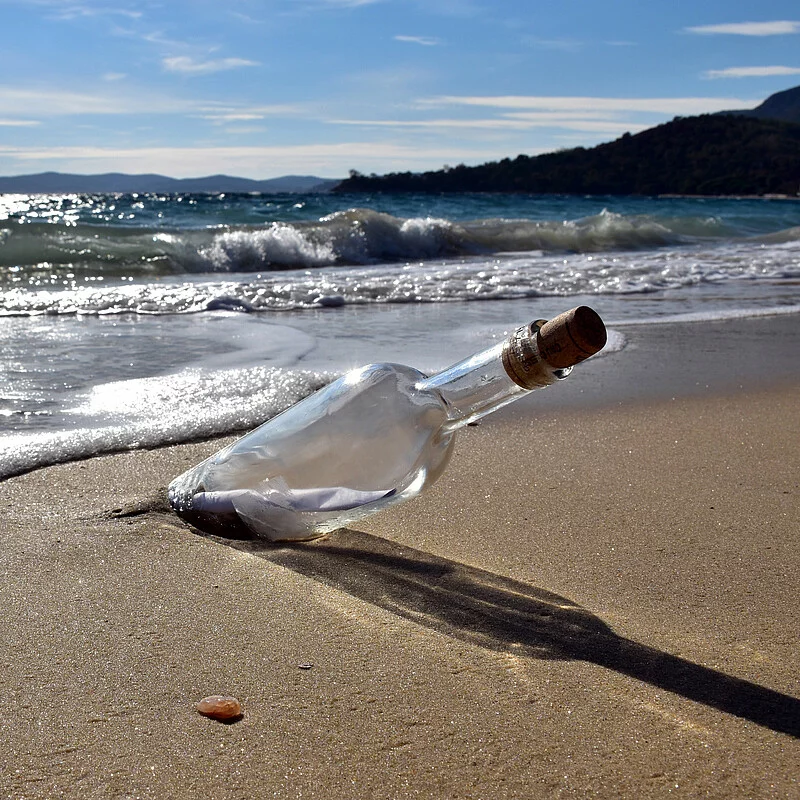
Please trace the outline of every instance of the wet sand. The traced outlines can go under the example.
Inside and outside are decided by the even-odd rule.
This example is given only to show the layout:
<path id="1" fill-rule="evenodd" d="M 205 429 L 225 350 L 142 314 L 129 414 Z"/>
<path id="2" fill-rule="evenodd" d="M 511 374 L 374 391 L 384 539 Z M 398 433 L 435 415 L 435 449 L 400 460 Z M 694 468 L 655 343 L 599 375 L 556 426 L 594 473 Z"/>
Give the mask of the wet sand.
<path id="1" fill-rule="evenodd" d="M 6 624 L 0 652 L 0 684 L 5 702 L 0 770 L 6 795 L 13 798 L 198 797 L 662 798 L 800 797 L 800 689 L 796 664 L 800 629 L 800 382 L 797 317 L 719 323 L 698 347 L 696 326 L 629 329 L 626 350 L 589 363 L 562 384 L 526 399 L 462 433 L 451 467 L 426 496 L 312 544 L 278 547 L 202 536 L 168 512 L 162 494 L 169 479 L 221 445 L 211 442 L 103 457 L 37 471 L 0 483 L 0 591 Z M 213 693 L 236 695 L 246 708 L 242 721 L 224 725 L 196 714 L 194 703 Z"/>

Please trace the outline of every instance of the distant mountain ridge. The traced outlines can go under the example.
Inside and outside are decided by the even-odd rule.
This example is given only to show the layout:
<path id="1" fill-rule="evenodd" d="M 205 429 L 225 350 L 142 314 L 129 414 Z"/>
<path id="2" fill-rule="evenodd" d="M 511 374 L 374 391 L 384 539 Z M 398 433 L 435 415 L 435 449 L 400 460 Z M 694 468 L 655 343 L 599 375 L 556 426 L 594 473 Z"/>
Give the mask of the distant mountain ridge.
<path id="1" fill-rule="evenodd" d="M 52 172 L 0 178 L 0 193 L 306 193 L 338 191 L 445 192 L 503 192 L 615 194 L 783 194 L 796 197 L 800 188 L 800 86 L 773 94 L 754 109 L 725 111 L 710 115 L 676 118 L 670 122 L 590 148 L 581 147 L 537 156 L 522 155 L 472 167 L 462 165 L 438 171 L 365 176 L 353 170 L 347 180 L 290 175 L 261 181 L 222 175 L 180 180 L 157 174 L 121 174 L 81 175 Z"/>
<path id="2" fill-rule="evenodd" d="M 223 175 L 216 175 L 198 178 L 177 179 L 157 174 L 137 174 L 109 173 L 93 175 L 84 175 L 53 172 L 6 177 L 0 177 L 0 193 L 146 193 L 150 192 L 159 193 L 309 193 L 329 191 L 341 181 L 333 179 L 325 179 L 313 176 L 301 176 L 291 175 L 265 180 L 254 180 Z"/>
<path id="3" fill-rule="evenodd" d="M 718 112 L 722 115 L 734 115 L 752 117 L 760 119 L 769 119 L 800 124 L 800 86 L 770 95 L 766 100 L 754 109 L 748 110 L 738 110 Z"/>
<path id="4" fill-rule="evenodd" d="M 337 192 L 415 192 L 428 193 L 485 192 L 547 194 L 687 195 L 764 196 L 800 197 L 800 86 L 773 94 L 755 109 L 725 111 L 714 114 L 684 117 L 590 148 L 579 147 L 535 156 L 521 155 L 472 167 L 463 165 L 422 173 L 396 173 L 366 176 L 352 170 L 349 178 L 333 189 Z"/>
<path id="5" fill-rule="evenodd" d="M 333 191 L 340 192 L 411 192 L 432 193 L 483 192 L 549 194 L 575 194 L 660 195 L 664 194 L 741 196 L 745 195 L 797 197 L 800 193 L 800 86 L 773 94 L 755 109 L 720 112 L 716 114 L 684 117 L 590 148 L 579 147 L 535 156 L 523 155 L 470 167 L 462 165 L 421 173 L 408 172 L 366 176 L 355 171 Z"/>
<path id="6" fill-rule="evenodd" d="M 434 172 L 416 173 L 394 173 L 382 176 L 366 176 L 355 172 L 336 188 L 337 192 L 405 192 L 428 193 L 491 192 L 502 193 L 616 195 L 775 195 L 796 196 L 800 187 L 800 125 L 737 115 L 705 115 L 677 119 L 634 135 L 626 134 L 614 141 L 591 148 L 578 148 L 535 156 L 521 155 L 472 167 L 461 165 Z"/>

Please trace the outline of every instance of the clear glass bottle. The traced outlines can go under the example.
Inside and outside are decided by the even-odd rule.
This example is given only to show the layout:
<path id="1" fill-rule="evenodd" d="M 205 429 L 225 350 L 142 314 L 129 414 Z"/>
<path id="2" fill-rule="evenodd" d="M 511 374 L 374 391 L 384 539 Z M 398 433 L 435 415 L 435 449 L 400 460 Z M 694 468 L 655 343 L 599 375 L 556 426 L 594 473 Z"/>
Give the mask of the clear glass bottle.
<path id="1" fill-rule="evenodd" d="M 308 540 L 353 523 L 366 516 L 413 497 L 438 478 L 450 459 L 457 430 L 527 393 L 567 377 L 573 366 L 603 348 L 607 331 L 598 315 L 589 307 L 577 307 L 547 322 L 540 320 L 518 329 L 507 339 L 430 377 L 411 367 L 394 364 L 373 364 L 355 369 L 275 417 L 174 480 L 169 487 L 169 501 L 177 513 L 200 529 L 225 535 L 256 535 L 271 541 Z"/>

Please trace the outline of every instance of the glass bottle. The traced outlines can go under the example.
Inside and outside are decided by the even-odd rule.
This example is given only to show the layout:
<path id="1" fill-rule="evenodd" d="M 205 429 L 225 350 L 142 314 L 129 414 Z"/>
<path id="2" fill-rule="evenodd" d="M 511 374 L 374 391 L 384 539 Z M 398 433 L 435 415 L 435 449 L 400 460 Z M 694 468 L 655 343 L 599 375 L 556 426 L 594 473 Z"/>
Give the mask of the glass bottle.
<path id="1" fill-rule="evenodd" d="M 574 365 L 602 349 L 606 341 L 606 329 L 597 313 L 583 305 L 546 322 L 540 320 L 520 328 L 505 340 L 430 377 L 411 367 L 388 363 L 372 364 L 350 371 L 175 479 L 168 488 L 169 501 L 176 512 L 199 529 L 231 536 L 254 535 L 273 541 L 300 541 L 314 538 L 413 497 L 438 478 L 450 459 L 458 429 L 530 392 L 567 377 Z"/>

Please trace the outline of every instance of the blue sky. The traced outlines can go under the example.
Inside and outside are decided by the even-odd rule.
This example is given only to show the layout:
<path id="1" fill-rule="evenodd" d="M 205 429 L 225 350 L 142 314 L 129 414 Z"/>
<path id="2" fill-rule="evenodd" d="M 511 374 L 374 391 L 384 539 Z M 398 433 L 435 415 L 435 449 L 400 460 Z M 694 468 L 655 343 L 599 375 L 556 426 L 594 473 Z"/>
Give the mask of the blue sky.
<path id="1" fill-rule="evenodd" d="M 754 106 L 773 93 L 800 84 L 800 8 L 795 0 L 763 0 L 757 4 L 735 0 L 658 0 L 654 4 L 625 0 L 197 0 L 0 0 L 0 176 L 53 170 L 91 174 L 110 171 L 155 172 L 180 177 L 225 173 L 260 179 L 295 173 L 341 178 L 352 168 L 366 173 L 441 168 L 612 140 L 682 115 Z"/>

